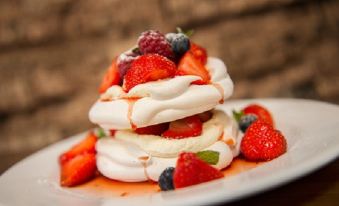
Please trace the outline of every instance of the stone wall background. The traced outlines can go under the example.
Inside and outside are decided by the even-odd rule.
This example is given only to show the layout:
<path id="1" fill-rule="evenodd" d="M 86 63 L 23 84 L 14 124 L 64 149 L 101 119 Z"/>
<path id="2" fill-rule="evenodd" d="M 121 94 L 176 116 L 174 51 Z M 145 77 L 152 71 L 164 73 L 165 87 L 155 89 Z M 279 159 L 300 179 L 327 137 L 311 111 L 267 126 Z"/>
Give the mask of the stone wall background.
<path id="1" fill-rule="evenodd" d="M 339 104 L 339 69 L 337 64 L 339 55 L 339 1 L 335 0 L 199 0 L 169 0 L 165 1 L 157 0 L 140 1 L 104 0 L 99 1 L 83 0 L 1 0 L 0 5 L 0 127 L 1 134 L 0 155 L 0 173 L 18 160 L 43 147 L 75 133 L 81 132 L 91 127 L 87 117 L 88 109 L 97 97 L 97 87 L 106 68 L 114 56 L 133 45 L 141 31 L 152 28 L 165 32 L 173 31 L 177 25 L 185 29 L 193 28 L 196 32 L 193 39 L 208 49 L 210 55 L 220 56 L 227 64 L 229 71 L 235 83 L 235 92 L 233 98 L 276 97 L 311 98 Z"/>

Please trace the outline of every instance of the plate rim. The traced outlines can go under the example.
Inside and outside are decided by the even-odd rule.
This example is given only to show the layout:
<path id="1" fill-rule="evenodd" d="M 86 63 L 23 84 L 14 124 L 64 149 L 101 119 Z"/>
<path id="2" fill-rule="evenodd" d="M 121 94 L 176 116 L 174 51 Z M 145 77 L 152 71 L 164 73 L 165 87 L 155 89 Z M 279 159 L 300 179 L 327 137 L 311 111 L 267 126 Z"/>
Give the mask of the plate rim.
<path id="1" fill-rule="evenodd" d="M 233 194 L 231 198 L 223 198 L 222 192 L 216 193 L 208 197 L 204 196 L 198 197 L 198 204 L 205 204 L 228 203 L 245 198 L 271 190 L 280 186 L 285 185 L 295 180 L 307 175 L 320 169 L 331 162 L 335 161 L 339 155 L 339 145 L 336 147 L 331 147 L 331 149 L 325 151 L 320 155 L 317 156 L 308 161 L 306 161 L 299 167 L 291 167 L 284 172 L 284 174 L 280 173 L 280 177 L 273 176 L 269 176 L 263 179 L 256 180 L 254 185 L 249 189 Z M 0 180 L 7 176 L 10 172 L 26 162 L 27 162 L 39 155 L 53 149 L 56 146 L 60 144 L 69 144 L 85 135 L 88 131 L 88 130 L 77 134 L 69 136 L 51 144 L 33 153 L 14 164 L 6 170 L 0 175 Z M 315 103 L 334 107 L 339 110 L 339 105 L 332 103 L 309 99 L 293 98 L 256 98 L 254 99 L 232 99 L 225 102 L 225 104 L 245 104 L 249 102 L 270 102 L 293 101 Z M 185 200 L 177 205 L 195 205 L 196 203 Z M 184 192 L 192 188 L 184 188 L 179 191 L 171 191 L 170 193 Z M 198 185 L 195 187 L 204 186 L 202 185 Z M 0 200 L 0 205 L 2 204 Z"/>

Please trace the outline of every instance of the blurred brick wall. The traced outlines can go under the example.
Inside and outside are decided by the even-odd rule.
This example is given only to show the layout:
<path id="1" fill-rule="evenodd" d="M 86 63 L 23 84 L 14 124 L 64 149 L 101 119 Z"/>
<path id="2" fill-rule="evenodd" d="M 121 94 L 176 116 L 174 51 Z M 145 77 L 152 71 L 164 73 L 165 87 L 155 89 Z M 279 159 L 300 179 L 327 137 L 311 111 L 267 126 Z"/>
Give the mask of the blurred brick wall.
<path id="1" fill-rule="evenodd" d="M 163 1 L 157 0 L 141 1 L 103 0 L 99 1 L 85 0 L 1 0 L 0 5 L 0 121 L 1 136 L 0 153 L 0 172 L 29 153 L 58 140 L 91 127 L 87 117 L 88 109 L 97 97 L 97 87 L 105 69 L 114 56 L 132 46 L 141 32 L 151 28 L 166 32 L 173 31 L 177 25 L 185 29 L 192 28 L 196 31 L 193 39 L 207 48 L 210 54 L 221 57 L 226 63 L 235 84 L 234 98 L 271 97 L 289 97 L 312 98 L 339 104 L 339 70 L 337 62 L 339 55 L 339 1 L 322 0 L 229 0 Z"/>

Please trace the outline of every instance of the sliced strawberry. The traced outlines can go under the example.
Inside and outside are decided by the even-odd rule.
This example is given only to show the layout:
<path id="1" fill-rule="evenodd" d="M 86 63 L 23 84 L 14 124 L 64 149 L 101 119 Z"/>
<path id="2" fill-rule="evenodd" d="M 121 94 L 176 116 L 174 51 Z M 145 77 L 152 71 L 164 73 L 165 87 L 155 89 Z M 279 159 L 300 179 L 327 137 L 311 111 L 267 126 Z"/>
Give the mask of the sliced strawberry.
<path id="1" fill-rule="evenodd" d="M 104 76 L 100 86 L 99 89 L 99 93 L 103 93 L 110 87 L 114 85 L 119 85 L 121 81 L 118 67 L 117 66 L 116 60 L 115 59 L 107 70 Z"/>
<path id="2" fill-rule="evenodd" d="M 146 135 L 160 135 L 165 131 L 168 129 L 169 125 L 169 123 L 163 123 L 161 124 L 153 125 L 145 127 L 135 129 L 135 132 L 139 134 Z"/>
<path id="3" fill-rule="evenodd" d="M 201 135 L 202 131 L 202 123 L 200 119 L 197 115 L 193 115 L 195 116 L 186 117 L 186 118 L 174 121 L 169 123 L 169 129 L 165 131 L 162 135 L 162 136 L 166 138 L 179 139 L 190 137 L 192 137 Z"/>
<path id="4" fill-rule="evenodd" d="M 89 153 L 84 153 L 86 154 L 82 154 L 78 155 L 61 166 L 61 175 L 60 182 L 61 186 L 71 187 L 74 186 L 81 184 L 91 179 L 95 175 L 96 171 L 96 163 L 95 154 Z"/>
<path id="5" fill-rule="evenodd" d="M 223 173 L 222 173 L 217 169 L 211 166 L 207 163 L 197 157 L 197 155 L 193 153 L 184 152 L 179 155 L 173 176 L 173 181 L 175 189 L 176 188 L 181 188 L 201 183 L 206 182 L 223 177 Z"/>
<path id="6" fill-rule="evenodd" d="M 155 81 L 161 79 L 169 78 L 174 76 L 176 71 L 176 67 L 174 63 L 170 60 L 165 57 L 161 56 L 157 54 L 147 54 L 139 57 L 132 63 L 130 68 L 127 72 L 124 78 L 124 90 L 128 91 L 136 85 L 151 81 Z"/>
<path id="7" fill-rule="evenodd" d="M 208 71 L 202 63 L 196 59 L 195 58 L 191 52 L 186 52 L 182 58 L 181 59 L 178 65 L 178 69 L 176 75 L 194 75 L 199 76 L 203 79 L 202 80 L 198 80 L 193 83 L 197 84 L 205 84 L 209 83 L 210 79 L 210 75 L 209 75 Z"/>
<path id="8" fill-rule="evenodd" d="M 92 132 L 89 132 L 85 139 L 84 139 L 80 142 L 72 147 L 71 149 L 64 153 L 59 157 L 59 161 L 61 165 L 65 163 L 73 158 L 78 155 L 86 153 L 95 153 L 95 145 L 97 140 L 97 136 Z"/>
<path id="9" fill-rule="evenodd" d="M 250 105 L 249 105 L 243 109 L 244 114 L 252 114 L 256 115 L 259 119 L 261 119 L 265 121 L 273 126 L 274 126 L 274 122 L 272 116 L 268 110 L 262 106 L 261 106 L 257 104 L 252 104 Z"/>
<path id="10" fill-rule="evenodd" d="M 110 131 L 109 129 L 110 135 L 110 136 L 114 137 L 116 132 L 116 130 L 112 129 Z"/>
<path id="11" fill-rule="evenodd" d="M 190 50 L 189 50 L 198 61 L 203 65 L 205 65 L 207 62 L 207 52 L 205 48 L 204 50 L 204 48 L 200 46 L 195 43 L 191 42 Z"/>
<path id="12" fill-rule="evenodd" d="M 202 122 L 205 122 L 211 119 L 213 115 L 214 114 L 210 111 L 208 111 L 198 114 L 198 116 Z"/>

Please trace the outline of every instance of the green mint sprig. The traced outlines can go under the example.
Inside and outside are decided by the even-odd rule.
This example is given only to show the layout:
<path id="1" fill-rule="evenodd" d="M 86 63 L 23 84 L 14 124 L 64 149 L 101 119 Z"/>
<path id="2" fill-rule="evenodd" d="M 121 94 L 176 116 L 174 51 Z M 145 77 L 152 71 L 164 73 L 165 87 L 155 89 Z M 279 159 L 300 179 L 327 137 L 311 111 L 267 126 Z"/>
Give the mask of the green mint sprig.
<path id="1" fill-rule="evenodd" d="M 98 128 L 97 131 L 97 135 L 98 139 L 100 139 L 108 136 L 106 134 L 105 132 L 102 128 Z"/>
<path id="2" fill-rule="evenodd" d="M 194 33 L 194 30 L 192 29 L 185 31 L 183 30 L 179 27 L 176 28 L 177 32 L 178 33 L 182 33 L 186 35 L 187 37 L 191 37 Z"/>
<path id="3" fill-rule="evenodd" d="M 238 111 L 234 110 L 232 111 L 233 117 L 237 122 L 239 122 L 241 118 L 244 114 L 244 112 L 242 111 Z"/>
<path id="4" fill-rule="evenodd" d="M 219 152 L 211 150 L 206 150 L 204 151 L 200 151 L 195 154 L 198 156 L 199 160 L 200 159 L 208 163 L 208 164 L 215 165 L 218 163 L 219 159 L 219 154 L 220 156 Z"/>

